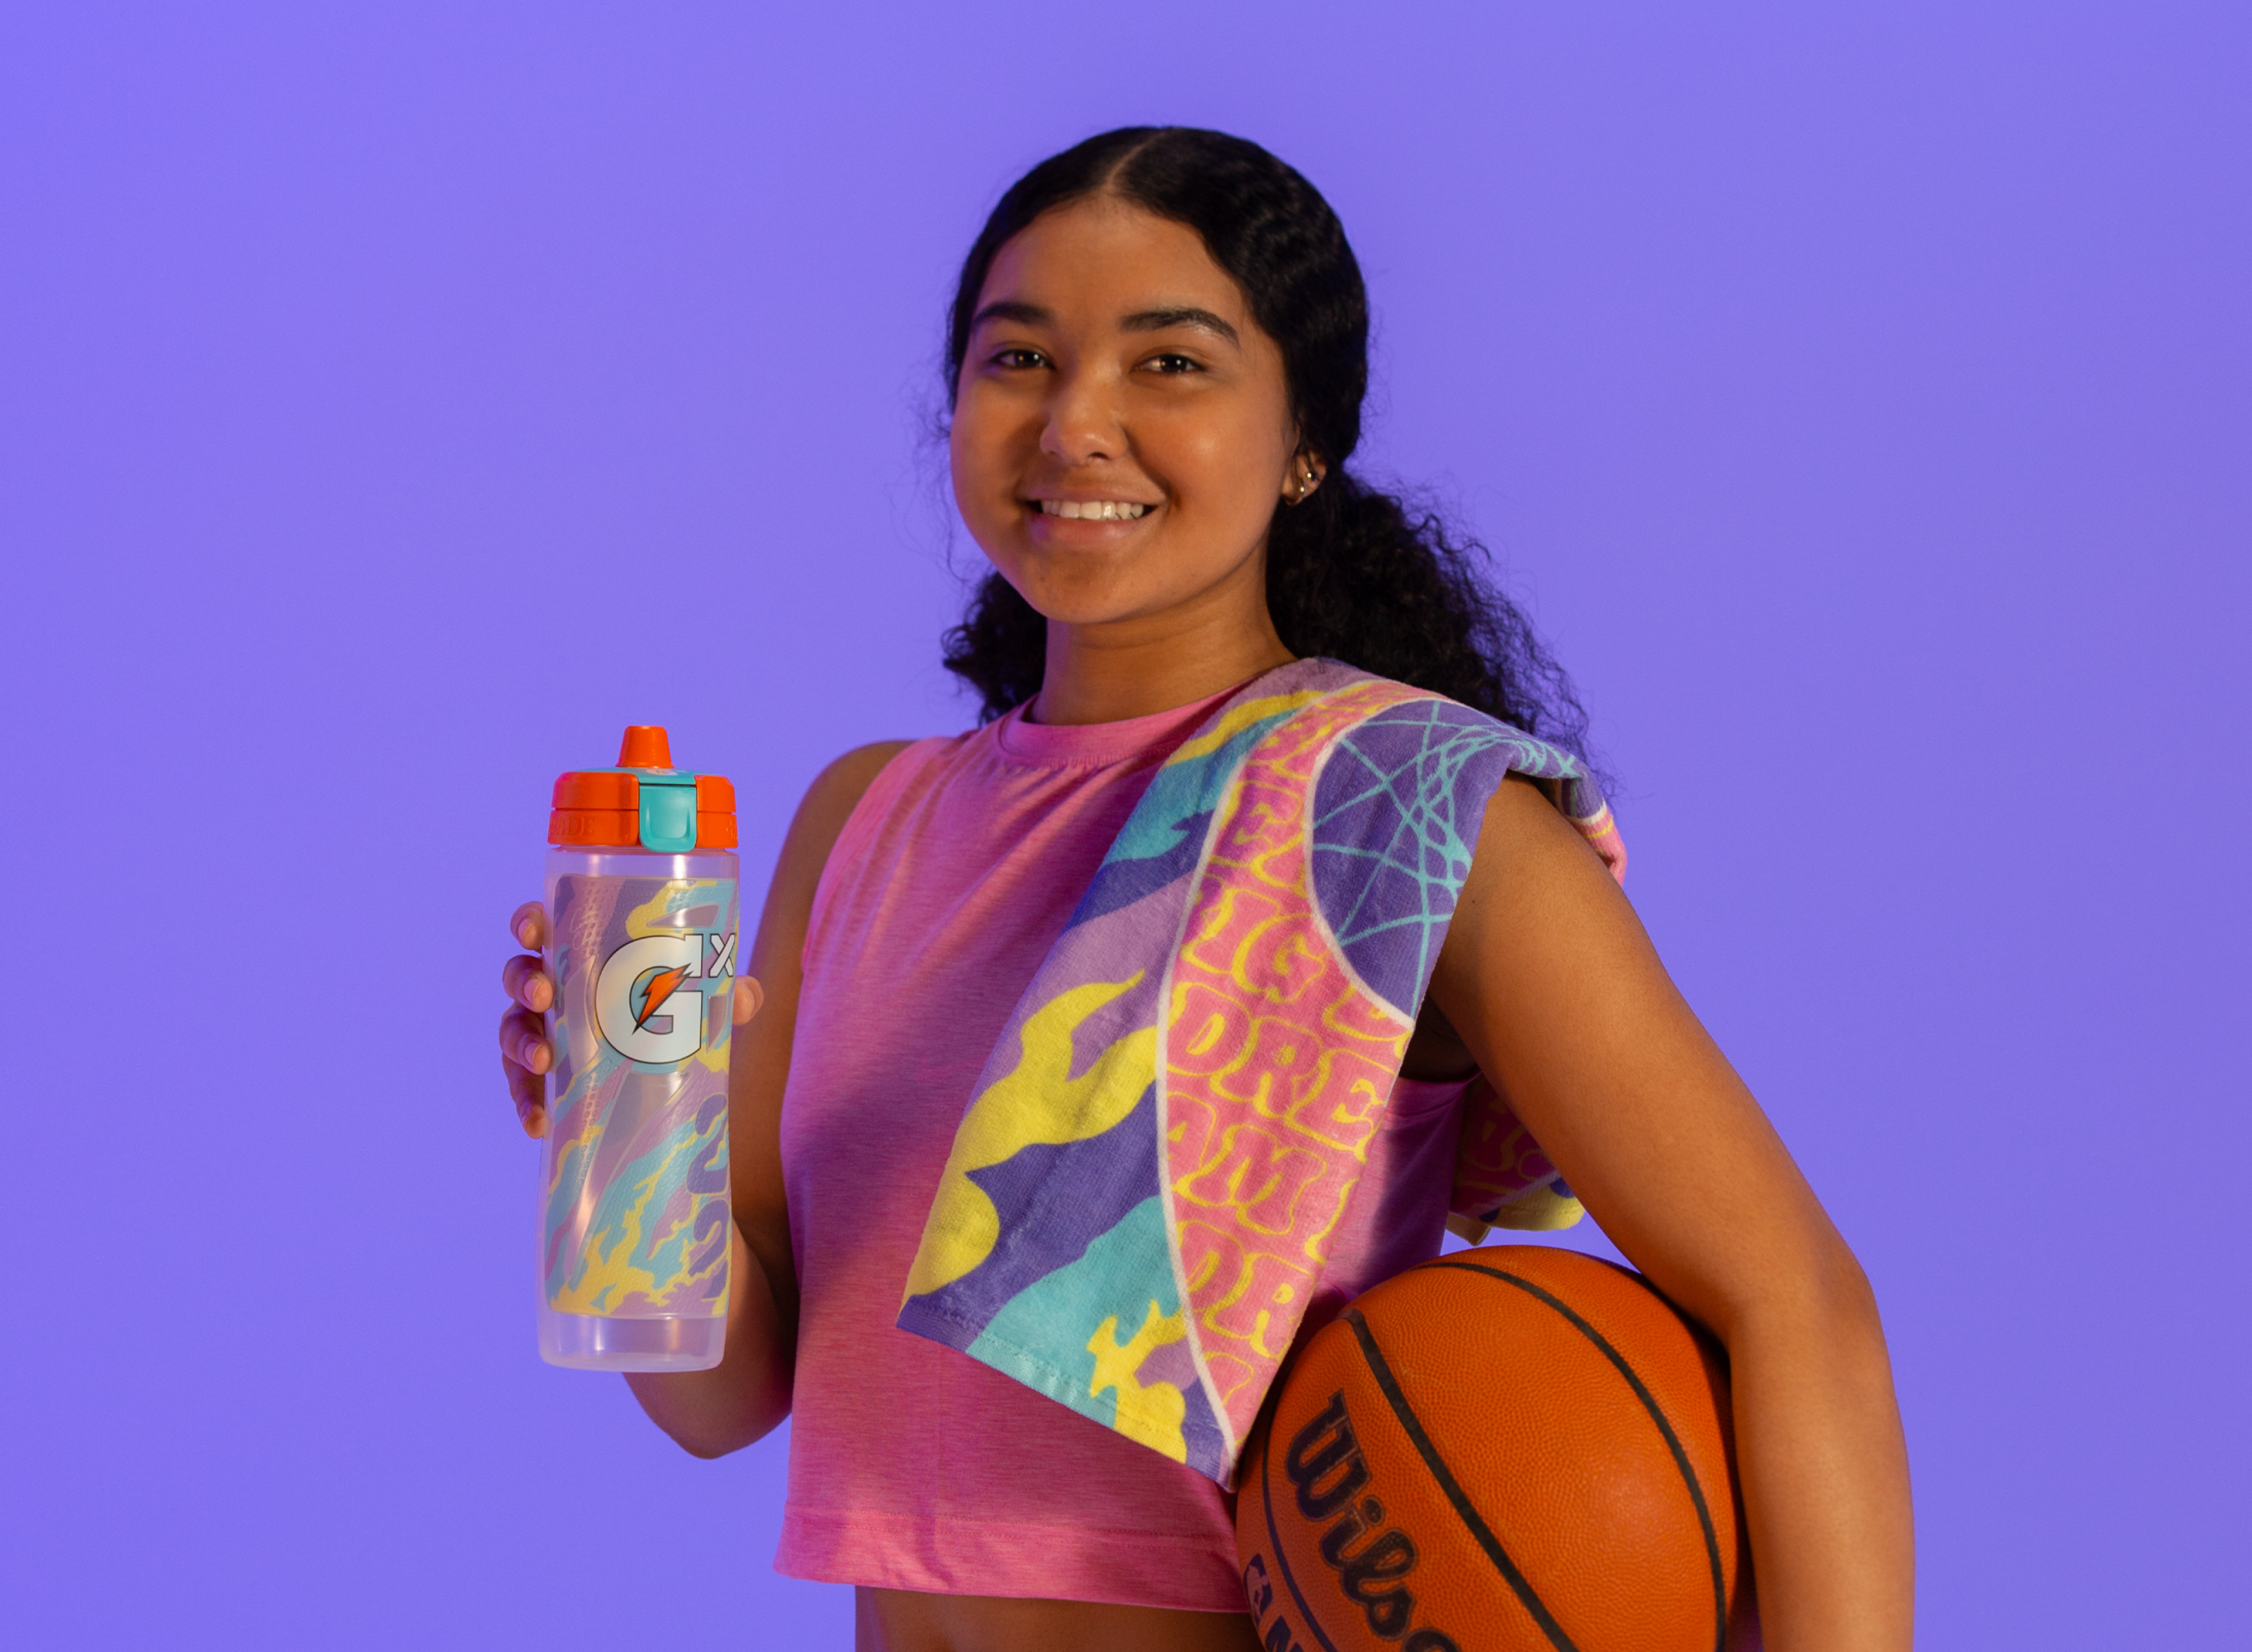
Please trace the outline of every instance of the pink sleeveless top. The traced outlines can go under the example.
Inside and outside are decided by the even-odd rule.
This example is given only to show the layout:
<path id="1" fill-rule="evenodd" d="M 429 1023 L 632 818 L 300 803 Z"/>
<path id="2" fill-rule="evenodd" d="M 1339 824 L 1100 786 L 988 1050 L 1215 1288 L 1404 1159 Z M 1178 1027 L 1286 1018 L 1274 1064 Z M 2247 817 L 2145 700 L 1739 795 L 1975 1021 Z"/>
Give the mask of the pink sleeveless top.
<path id="1" fill-rule="evenodd" d="M 775 1565 L 786 1575 L 817 1580 L 950 1593 L 1074 1599 L 1192 1610 L 1244 1611 L 1228 1496 L 1206 1478 L 949 1349 L 895 1328 L 903 1287 L 959 1120 L 993 1044 L 1157 766 L 1224 698 L 1147 718 L 1095 726 L 1030 725 L 1016 712 L 968 735 L 919 741 L 891 760 L 855 809 L 831 853 L 813 903 L 780 1139 L 802 1300 L 785 1518 Z M 1368 1286 L 1438 1252 L 1456 1156 L 1462 1086 L 1401 1080 L 1304 1327 L 1307 1335 Z"/>

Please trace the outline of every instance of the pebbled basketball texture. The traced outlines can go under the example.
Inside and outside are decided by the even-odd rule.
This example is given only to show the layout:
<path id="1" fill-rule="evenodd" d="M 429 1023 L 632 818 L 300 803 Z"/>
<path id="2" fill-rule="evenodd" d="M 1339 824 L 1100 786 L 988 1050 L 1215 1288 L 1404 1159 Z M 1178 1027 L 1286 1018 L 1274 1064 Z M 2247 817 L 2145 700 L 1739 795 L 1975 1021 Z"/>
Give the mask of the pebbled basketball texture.
<path id="1" fill-rule="evenodd" d="M 1239 1473 L 1238 1538 L 1248 1600 L 1268 1652 L 1710 1652 L 1755 1642 L 1732 1465 L 1726 1371 L 1717 1351 L 1637 1274 L 1574 1251 L 1495 1246 L 1433 1259 L 1370 1290 L 1299 1350 Z"/>

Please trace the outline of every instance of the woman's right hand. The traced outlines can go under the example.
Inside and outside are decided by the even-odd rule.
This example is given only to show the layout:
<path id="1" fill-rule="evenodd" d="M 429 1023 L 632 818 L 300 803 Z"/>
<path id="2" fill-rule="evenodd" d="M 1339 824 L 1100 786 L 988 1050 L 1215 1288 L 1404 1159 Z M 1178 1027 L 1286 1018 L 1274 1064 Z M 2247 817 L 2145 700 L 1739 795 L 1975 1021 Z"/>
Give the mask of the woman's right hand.
<path id="1" fill-rule="evenodd" d="M 553 1052 L 546 1033 L 545 1013 L 555 1002 L 555 984 L 544 970 L 543 951 L 547 939 L 547 916 L 541 902 L 523 903 L 511 916 L 509 926 L 513 939 L 528 952 L 508 959 L 503 968 L 503 982 L 511 1003 L 500 1020 L 499 1037 L 504 1077 L 520 1122 L 528 1136 L 544 1137 L 547 1128 L 545 1076 L 553 1064 Z"/>

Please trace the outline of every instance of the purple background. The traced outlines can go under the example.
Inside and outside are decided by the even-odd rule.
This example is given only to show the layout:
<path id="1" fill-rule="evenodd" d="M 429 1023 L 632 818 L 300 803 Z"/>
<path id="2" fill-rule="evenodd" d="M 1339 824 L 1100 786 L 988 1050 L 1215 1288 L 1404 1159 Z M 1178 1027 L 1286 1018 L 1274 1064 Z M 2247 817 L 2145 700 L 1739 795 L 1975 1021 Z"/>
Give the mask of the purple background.
<path id="1" fill-rule="evenodd" d="M 504 914 L 533 889 L 553 774 L 609 761 L 624 722 L 664 721 L 681 761 L 735 776 L 754 881 L 816 767 L 851 742 L 961 726 L 934 642 L 956 600 L 928 373 L 950 273 L 997 190 L 1044 152 L 1129 120 L 1216 123 L 1266 142 L 1329 193 L 1360 249 L 1379 315 L 1380 412 L 1367 462 L 1442 489 L 1493 545 L 1581 684 L 1619 772 L 1636 899 L 1687 991 L 1762 1097 L 1880 1288 L 1917 1468 L 1927 1647 L 2219 1645 L 2241 1633 L 2244 1494 L 2246 565 L 2252 521 L 2252 22 L 2234 5 L 1551 6 L 758 9 L 450 5 L 118 7 L 82 1 L 0 17 L 0 666 L 11 729 L 3 846 L 26 896 L 5 954 L 7 1331 L 0 1595 L 24 1646 L 601 1647 L 671 1627 L 707 1645 L 845 1645 L 850 1595 L 771 1574 L 785 1440 L 706 1465 L 664 1442 L 615 1382 L 540 1366 L 531 1336 L 533 1154 L 509 1121 L 491 1046 Z"/>

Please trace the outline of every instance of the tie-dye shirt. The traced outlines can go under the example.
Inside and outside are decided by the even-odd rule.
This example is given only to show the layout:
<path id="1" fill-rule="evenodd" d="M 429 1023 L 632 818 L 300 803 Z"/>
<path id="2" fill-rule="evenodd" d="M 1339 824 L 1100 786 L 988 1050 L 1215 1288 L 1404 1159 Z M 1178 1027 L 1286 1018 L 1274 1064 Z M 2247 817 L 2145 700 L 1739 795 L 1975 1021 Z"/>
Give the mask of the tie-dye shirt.
<path id="1" fill-rule="evenodd" d="M 1213 1482 L 956 1350 L 896 1328 L 900 1297 L 963 1113 L 997 1040 L 1160 764 L 1219 704 L 1219 699 L 1130 722 L 1081 727 L 1032 726 L 1015 713 L 971 734 L 912 746 L 879 775 L 832 849 L 813 907 L 781 1141 L 803 1300 L 787 1504 L 776 1566 L 785 1574 L 819 1580 L 949 1593 L 1081 1599 L 1192 1610 L 1241 1611 L 1233 1530 L 1223 1493 Z M 1461 1086 L 1402 1082 L 1369 1152 L 1365 1189 L 1336 1235 L 1308 1323 L 1320 1322 L 1359 1290 L 1438 1251 L 1456 1160 Z"/>

